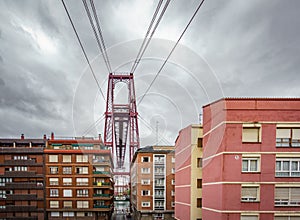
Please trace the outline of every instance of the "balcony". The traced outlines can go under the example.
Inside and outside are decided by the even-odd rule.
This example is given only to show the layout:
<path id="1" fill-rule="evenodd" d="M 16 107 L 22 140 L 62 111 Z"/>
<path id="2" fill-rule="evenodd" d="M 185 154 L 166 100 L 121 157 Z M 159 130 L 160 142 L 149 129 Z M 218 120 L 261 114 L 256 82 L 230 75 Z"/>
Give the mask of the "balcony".
<path id="1" fill-rule="evenodd" d="M 111 177 L 111 172 L 107 171 L 93 171 L 93 175 L 105 176 L 106 177 Z"/>
<path id="2" fill-rule="evenodd" d="M 34 160 L 5 160 L 4 163 L 5 166 L 16 166 L 14 165 L 21 166 L 25 166 L 23 165 L 32 166 L 43 166 L 43 164 L 41 163 L 36 163 L 36 161 Z"/>
<path id="3" fill-rule="evenodd" d="M 110 194 L 93 194 L 93 197 L 96 197 L 96 199 L 108 200 L 112 199 L 112 195 Z"/>
<path id="4" fill-rule="evenodd" d="M 164 172 L 155 172 L 155 174 L 154 172 L 155 176 L 164 176 L 165 175 Z"/>
<path id="5" fill-rule="evenodd" d="M 163 195 L 155 195 L 155 199 L 164 199 L 166 197 Z"/>
<path id="6" fill-rule="evenodd" d="M 7 217 L 4 219 L 9 220 L 38 220 L 38 217 L 37 216 L 33 216 L 31 217 Z"/>
<path id="7" fill-rule="evenodd" d="M 162 206 L 155 206 L 154 209 L 157 210 L 164 210 L 164 207 Z"/>
<path id="8" fill-rule="evenodd" d="M 108 160 L 98 159 L 94 159 L 92 162 L 93 164 L 98 165 L 105 165 L 110 166 L 110 161 Z"/>
<path id="9" fill-rule="evenodd" d="M 6 195 L 6 200 L 17 201 L 26 201 L 35 200 L 33 201 L 39 200 L 43 200 L 43 198 L 37 198 L 37 195 L 31 194 L 12 194 L 10 195 Z"/>
<path id="10" fill-rule="evenodd" d="M 5 184 L 5 188 L 14 189 L 42 189 L 44 188 L 42 183 L 30 182 L 13 182 L 11 183 L 7 183 Z"/>
<path id="11" fill-rule="evenodd" d="M 4 176 L 7 177 L 21 177 L 19 178 L 26 177 L 43 177 L 43 174 L 36 174 L 36 172 L 34 171 L 5 171 Z"/>
<path id="12" fill-rule="evenodd" d="M 165 161 L 166 160 L 155 160 L 154 163 L 156 165 L 164 165 Z"/>
<path id="13" fill-rule="evenodd" d="M 33 148 L 25 147 L 1 147 L 0 149 L 1 153 L 5 154 L 9 154 L 9 153 L 13 154 L 18 153 L 36 153 L 43 154 L 43 148 L 41 147 L 31 147 Z"/>
<path id="14" fill-rule="evenodd" d="M 40 209 L 35 206 L 19 206 L 9 205 L 7 206 L 5 207 L 7 208 L 0 209 L 0 212 L 39 212 L 44 210 L 42 209 Z"/>
<path id="15" fill-rule="evenodd" d="M 163 184 L 155 184 L 155 188 L 160 189 L 161 189 L 165 187 Z"/>

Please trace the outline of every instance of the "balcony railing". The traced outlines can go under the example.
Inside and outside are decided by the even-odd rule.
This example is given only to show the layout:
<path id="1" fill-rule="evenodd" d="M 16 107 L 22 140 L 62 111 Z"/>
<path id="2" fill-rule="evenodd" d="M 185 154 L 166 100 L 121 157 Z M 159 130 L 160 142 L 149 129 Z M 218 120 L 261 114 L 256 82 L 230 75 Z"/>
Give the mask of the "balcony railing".
<path id="1" fill-rule="evenodd" d="M 300 200 L 295 200 L 281 199 L 281 200 L 279 199 L 277 200 L 275 200 L 275 206 L 300 206 Z"/>
<path id="2" fill-rule="evenodd" d="M 31 194 L 33 195 L 29 194 L 12 194 L 10 195 L 6 195 L 6 200 L 19 201 L 37 200 L 43 200 L 43 198 L 37 198 L 37 195 Z"/>
<path id="3" fill-rule="evenodd" d="M 7 206 L 5 207 L 7 208 L 0 209 L 0 212 L 38 212 L 43 210 L 44 209 L 40 209 L 35 206 L 21 206 L 9 205 Z"/>
<path id="4" fill-rule="evenodd" d="M 10 166 L 18 165 L 22 166 L 26 165 L 31 166 L 43 166 L 43 164 L 41 163 L 36 163 L 36 161 L 34 160 L 5 160 L 4 163 L 5 166 L 9 166 L 12 165 Z"/>
<path id="5" fill-rule="evenodd" d="M 16 153 L 38 153 L 42 154 L 43 152 L 43 148 L 41 147 L 31 147 L 33 148 L 25 147 L 0 147 L 1 154 L 2 153 L 11 153 L 15 154 Z"/>
<path id="6" fill-rule="evenodd" d="M 10 183 L 6 183 L 5 186 L 6 188 L 15 189 L 43 189 L 43 185 L 42 183 L 30 182 L 12 182 Z"/>
<path id="7" fill-rule="evenodd" d="M 92 207 L 97 208 L 103 208 L 108 209 L 112 207 L 109 205 L 95 205 Z"/>
<path id="8" fill-rule="evenodd" d="M 113 195 L 109 194 L 93 194 L 94 197 L 102 197 L 109 198 Z"/>
<path id="9" fill-rule="evenodd" d="M 93 171 L 93 174 L 98 174 L 107 175 L 111 175 L 111 172 L 107 171 Z"/>
<path id="10" fill-rule="evenodd" d="M 158 210 L 164 210 L 164 206 L 155 206 L 155 208 L 153 209 Z"/>
<path id="11" fill-rule="evenodd" d="M 7 177 L 43 177 L 43 174 L 36 174 L 36 172 L 34 171 L 5 171 L 4 176 Z"/>

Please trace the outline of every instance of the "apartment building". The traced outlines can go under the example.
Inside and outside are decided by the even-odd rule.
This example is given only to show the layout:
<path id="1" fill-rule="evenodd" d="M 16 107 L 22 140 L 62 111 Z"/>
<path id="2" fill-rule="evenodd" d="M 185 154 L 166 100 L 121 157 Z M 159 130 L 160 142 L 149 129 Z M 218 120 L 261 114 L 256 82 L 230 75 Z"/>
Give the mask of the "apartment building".
<path id="1" fill-rule="evenodd" d="M 44 160 L 43 151 L 46 140 L 44 139 L 25 139 L 23 134 L 20 139 L 0 139 L 0 219 L 13 220 L 43 220 L 45 216 L 45 206 L 44 199 L 45 195 L 44 164 Z"/>
<path id="2" fill-rule="evenodd" d="M 175 192 L 175 167 L 174 146 L 146 146 L 148 147 L 141 148 L 136 151 L 131 164 L 131 200 L 134 219 L 138 220 L 159 219 L 174 219 L 174 210 L 175 204 L 174 200 Z"/>
<path id="3" fill-rule="evenodd" d="M 300 99 L 276 98 L 225 98 L 203 107 L 203 202 L 202 213 L 203 219 L 258 220 L 293 220 L 300 219 Z"/>
<path id="4" fill-rule="evenodd" d="M 202 209 L 201 211 L 202 203 L 202 125 L 190 125 L 180 131 L 175 143 L 175 202 L 175 219 L 182 220 L 201 220 L 202 218 Z"/>
<path id="5" fill-rule="evenodd" d="M 46 206 L 47 216 L 49 220 L 60 219 L 111 219 L 113 208 L 113 180 L 112 176 L 113 164 L 110 150 L 103 146 L 101 140 L 97 140 L 84 138 L 80 139 L 54 139 L 53 134 L 51 138 L 47 143 L 46 149 L 44 151 L 45 155 L 46 181 Z"/>

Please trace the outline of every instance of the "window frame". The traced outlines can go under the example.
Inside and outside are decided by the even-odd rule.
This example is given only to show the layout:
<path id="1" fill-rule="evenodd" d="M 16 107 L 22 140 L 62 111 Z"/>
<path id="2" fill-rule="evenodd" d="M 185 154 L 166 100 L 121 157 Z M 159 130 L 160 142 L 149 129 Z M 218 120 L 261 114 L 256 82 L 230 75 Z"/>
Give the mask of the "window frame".
<path id="1" fill-rule="evenodd" d="M 250 202 L 250 203 L 253 202 L 260 202 L 260 186 L 258 185 L 241 185 L 241 202 L 247 202 L 245 203 Z M 243 197 L 243 188 L 256 188 L 256 196 L 254 198 L 256 199 L 253 199 L 253 197 Z"/>
<path id="2" fill-rule="evenodd" d="M 242 173 L 255 173 L 260 172 L 260 156 L 253 156 L 243 155 L 242 160 Z M 251 170 L 251 161 L 256 161 L 256 163 L 257 169 L 255 170 Z M 244 161 L 247 161 L 247 170 L 244 170 Z"/>

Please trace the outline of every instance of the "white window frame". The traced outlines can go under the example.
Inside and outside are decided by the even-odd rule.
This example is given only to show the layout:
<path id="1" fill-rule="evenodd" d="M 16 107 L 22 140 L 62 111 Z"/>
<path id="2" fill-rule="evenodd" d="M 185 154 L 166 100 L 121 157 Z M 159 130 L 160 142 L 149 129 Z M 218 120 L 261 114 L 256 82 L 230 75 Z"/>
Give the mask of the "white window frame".
<path id="1" fill-rule="evenodd" d="M 51 217 L 60 217 L 60 212 L 52 212 L 50 213 Z"/>
<path id="2" fill-rule="evenodd" d="M 72 194 L 72 189 L 64 189 L 63 192 L 63 197 L 72 197 L 72 196 L 73 192 Z"/>
<path id="3" fill-rule="evenodd" d="M 150 179 L 142 179 L 141 182 L 142 185 L 150 185 Z"/>
<path id="4" fill-rule="evenodd" d="M 72 185 L 72 178 L 63 178 L 63 184 L 64 186 L 68 185 Z"/>
<path id="5" fill-rule="evenodd" d="M 57 189 L 50 189 L 49 191 L 50 197 L 58 197 L 59 195 L 59 190 Z"/>
<path id="6" fill-rule="evenodd" d="M 59 201 L 55 201 L 57 200 L 53 201 L 55 200 L 51 200 L 49 203 L 50 208 L 59 208 Z"/>
<path id="7" fill-rule="evenodd" d="M 57 177 L 53 178 L 52 177 L 50 178 L 49 179 L 49 185 L 53 185 L 51 186 L 55 185 L 59 185 L 59 178 L 55 178 Z"/>
<path id="8" fill-rule="evenodd" d="M 150 202 L 148 201 L 142 201 L 141 204 L 142 207 L 150 207 Z"/>
<path id="9" fill-rule="evenodd" d="M 151 162 L 151 157 L 149 156 L 142 156 L 141 161 L 142 163 L 146 163 Z M 149 160 L 147 162 L 143 160 L 147 158 Z"/>
<path id="10" fill-rule="evenodd" d="M 49 163 L 53 163 L 58 162 L 58 155 L 48 155 L 48 159 Z"/>
<path id="11" fill-rule="evenodd" d="M 76 162 L 83 163 L 89 162 L 88 161 L 88 155 L 87 154 L 84 154 L 80 155 L 76 155 Z"/>
<path id="12" fill-rule="evenodd" d="M 145 168 L 141 168 L 141 173 L 144 174 L 150 174 L 150 168 L 148 167 L 143 167 Z"/>
<path id="13" fill-rule="evenodd" d="M 141 196 L 146 196 L 150 196 L 150 190 L 141 190 Z M 144 195 L 143 192 L 148 192 Z"/>
<path id="14" fill-rule="evenodd" d="M 243 124 L 242 135 L 242 142 L 245 143 L 261 143 L 261 124 Z M 246 133 L 248 132 L 244 132 L 247 130 L 253 130 L 257 131 L 257 137 L 253 139 L 248 137 L 249 133 L 247 136 Z"/>
<path id="15" fill-rule="evenodd" d="M 65 163 L 71 163 L 72 161 L 72 155 L 65 155 L 65 154 L 62 156 L 63 158 L 62 162 Z"/>
<path id="16" fill-rule="evenodd" d="M 260 186 L 258 185 L 241 185 L 241 201 L 244 202 L 259 202 L 260 200 Z M 243 192 L 243 188 L 255 188 L 256 190 L 256 196 L 254 197 L 243 197 L 242 192 Z"/>
<path id="17" fill-rule="evenodd" d="M 89 208 L 89 201 L 77 201 L 77 208 Z"/>
<path id="18" fill-rule="evenodd" d="M 300 177 L 300 158 L 284 158 L 276 157 L 275 175 L 275 177 Z M 288 169 L 286 169 L 284 163 L 288 163 Z M 293 168 L 295 168 L 293 164 L 295 164 L 296 162 L 296 169 Z M 288 175 L 285 175 L 286 174 Z"/>
<path id="19" fill-rule="evenodd" d="M 253 157 L 247 156 L 243 156 L 242 161 L 242 172 L 245 173 L 260 172 L 260 158 L 259 156 Z M 257 167 L 257 169 L 255 170 L 251 170 L 251 163 L 252 161 L 256 161 Z M 244 170 L 244 161 L 248 162 L 247 163 L 247 168 L 248 169 Z"/>
<path id="20" fill-rule="evenodd" d="M 71 200 L 67 200 L 69 201 L 63 201 L 63 208 L 72 208 L 73 206 L 73 205 Z"/>
<path id="21" fill-rule="evenodd" d="M 275 186 L 274 194 L 275 192 L 274 201 L 275 206 L 300 206 L 300 187 L 293 187 L 285 186 L 287 187 L 282 186 L 278 187 L 279 186 Z M 280 200 L 276 201 L 276 188 L 283 188 L 287 190 L 288 192 L 287 199 Z M 292 200 L 292 197 L 298 197 L 298 199 L 296 200 Z M 297 190 L 297 192 L 293 192 L 292 190 L 296 188 Z"/>

